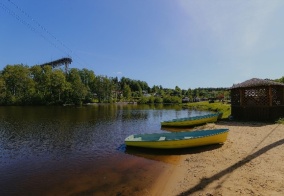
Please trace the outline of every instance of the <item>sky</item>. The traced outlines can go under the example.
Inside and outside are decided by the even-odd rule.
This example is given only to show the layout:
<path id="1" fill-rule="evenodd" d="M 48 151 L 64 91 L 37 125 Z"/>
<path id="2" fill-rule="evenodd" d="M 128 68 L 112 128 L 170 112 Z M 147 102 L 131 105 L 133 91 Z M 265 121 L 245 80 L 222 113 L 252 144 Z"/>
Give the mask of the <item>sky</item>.
<path id="1" fill-rule="evenodd" d="M 0 71 L 7 65 L 22 64 L 30 66 L 41 64 L 69 56 L 74 61 L 69 65 L 72 68 L 93 70 L 95 74 L 110 77 L 123 77 L 147 82 L 148 86 L 160 85 L 164 88 L 173 88 L 177 86 L 182 89 L 207 88 L 228 87 L 252 78 L 271 79 L 277 79 L 284 76 L 284 21 L 284 0 L 154 0 L 12 0 L 0 0 Z"/>

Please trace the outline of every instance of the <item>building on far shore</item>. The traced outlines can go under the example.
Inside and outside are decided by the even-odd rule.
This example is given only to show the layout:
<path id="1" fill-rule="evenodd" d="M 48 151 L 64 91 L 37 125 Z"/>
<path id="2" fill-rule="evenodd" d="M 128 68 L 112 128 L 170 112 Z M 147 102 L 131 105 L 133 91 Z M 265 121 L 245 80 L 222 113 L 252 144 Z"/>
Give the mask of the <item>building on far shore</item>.
<path id="1" fill-rule="evenodd" d="M 231 113 L 232 117 L 239 120 L 254 121 L 274 121 L 284 116 L 284 84 L 267 79 L 252 78 L 252 79 L 243 82 L 238 84 L 235 84 L 230 88 L 231 92 Z"/>

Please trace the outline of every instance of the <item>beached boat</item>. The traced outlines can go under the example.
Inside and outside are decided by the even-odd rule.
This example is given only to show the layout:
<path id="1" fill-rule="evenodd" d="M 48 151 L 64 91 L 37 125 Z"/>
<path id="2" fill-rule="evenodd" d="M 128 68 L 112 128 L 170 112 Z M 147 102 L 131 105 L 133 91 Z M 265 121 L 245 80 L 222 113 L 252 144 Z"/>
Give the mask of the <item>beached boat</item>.
<path id="1" fill-rule="evenodd" d="M 177 132 L 173 132 L 145 134 L 140 134 L 132 135 L 128 136 L 125 140 L 125 144 L 128 146 L 143 147 L 148 148 L 171 149 L 181 148 L 185 148 L 215 144 L 224 143 L 227 138 L 229 129 L 214 129 L 212 130 L 199 130 L 195 131 Z"/>
<path id="2" fill-rule="evenodd" d="M 204 124 L 208 123 L 212 123 L 217 121 L 219 116 L 220 116 L 223 114 L 218 112 L 216 113 L 203 115 L 201 116 L 197 116 L 185 118 L 180 118 L 167 121 L 162 121 L 161 124 L 163 126 L 180 127 L 190 127 Z"/>

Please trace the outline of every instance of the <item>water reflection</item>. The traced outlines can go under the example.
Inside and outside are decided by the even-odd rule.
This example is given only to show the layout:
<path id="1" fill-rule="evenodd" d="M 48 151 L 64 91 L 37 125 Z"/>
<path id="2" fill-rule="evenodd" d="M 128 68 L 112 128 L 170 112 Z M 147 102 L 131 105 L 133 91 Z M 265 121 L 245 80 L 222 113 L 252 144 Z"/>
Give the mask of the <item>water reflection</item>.
<path id="1" fill-rule="evenodd" d="M 187 148 L 177 149 L 155 149 L 145 148 L 125 146 L 125 153 L 128 154 L 141 157 L 152 160 L 159 161 L 167 163 L 176 164 L 178 163 L 180 156 L 178 155 L 193 154 L 197 154 L 202 152 L 214 150 L 221 147 L 223 145 L 221 144 L 213 144 L 211 145 L 203 146 Z"/>
<path id="2" fill-rule="evenodd" d="M 89 194 L 101 194 L 110 195 L 135 193 L 143 195 L 146 189 L 150 185 L 161 170 L 161 163 L 168 164 L 167 160 L 175 160 L 171 154 L 153 154 L 147 157 L 147 152 L 139 152 L 127 149 L 123 152 L 117 149 L 128 135 L 139 133 L 145 133 L 162 132 L 167 130 L 161 130 L 160 121 L 174 118 L 185 117 L 200 112 L 184 110 L 181 106 L 141 105 L 97 104 L 97 105 L 78 107 L 5 107 L 0 107 L 0 195 L 40 195 L 44 194 L 48 195 Z M 144 178 L 143 183 L 137 179 Z M 153 157 L 158 157 L 158 160 Z"/>

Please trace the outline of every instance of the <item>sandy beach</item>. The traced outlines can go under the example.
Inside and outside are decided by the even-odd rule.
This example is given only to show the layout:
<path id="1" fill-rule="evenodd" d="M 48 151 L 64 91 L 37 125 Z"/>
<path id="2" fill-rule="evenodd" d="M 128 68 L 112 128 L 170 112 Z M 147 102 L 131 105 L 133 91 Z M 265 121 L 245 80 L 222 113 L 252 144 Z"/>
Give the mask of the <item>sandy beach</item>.
<path id="1" fill-rule="evenodd" d="M 167 170 L 161 175 L 152 189 L 151 195 L 161 195 L 165 196 L 184 195 L 212 196 L 213 195 L 265 195 L 284 195 L 284 125 L 246 122 L 241 122 L 221 121 L 215 124 L 209 124 L 206 128 L 228 128 L 230 129 L 227 141 L 222 145 L 214 147 L 210 146 L 202 148 L 194 149 L 192 153 L 181 155 L 177 164 L 173 165 L 172 169 Z"/>

